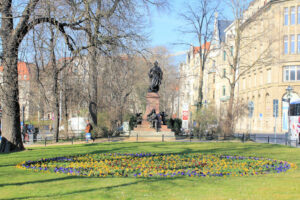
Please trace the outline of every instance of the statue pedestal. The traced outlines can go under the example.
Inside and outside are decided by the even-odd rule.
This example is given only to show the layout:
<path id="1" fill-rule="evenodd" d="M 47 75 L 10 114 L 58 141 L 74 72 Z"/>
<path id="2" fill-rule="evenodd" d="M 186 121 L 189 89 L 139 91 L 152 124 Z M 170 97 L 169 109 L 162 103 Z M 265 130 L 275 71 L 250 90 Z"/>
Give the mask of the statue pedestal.
<path id="1" fill-rule="evenodd" d="M 160 98 L 158 94 L 158 93 L 149 92 L 149 94 L 148 92 L 146 96 L 147 102 L 146 111 L 143 117 L 143 120 L 147 120 L 147 115 L 150 114 L 153 109 L 155 109 L 156 113 L 159 113 L 159 98 Z"/>
<path id="2" fill-rule="evenodd" d="M 150 114 L 153 109 L 155 109 L 157 115 L 159 112 L 159 96 L 157 93 L 149 92 L 146 96 L 147 102 L 146 111 L 144 115 L 143 116 L 143 120 L 141 125 L 139 125 L 131 132 L 130 137 L 139 138 L 139 140 L 144 141 L 162 141 L 164 137 L 166 137 L 165 139 L 169 141 L 174 141 L 175 139 L 175 134 L 165 125 L 161 125 L 160 131 L 158 132 L 153 128 L 151 128 L 150 122 L 147 121 L 147 115 Z"/>

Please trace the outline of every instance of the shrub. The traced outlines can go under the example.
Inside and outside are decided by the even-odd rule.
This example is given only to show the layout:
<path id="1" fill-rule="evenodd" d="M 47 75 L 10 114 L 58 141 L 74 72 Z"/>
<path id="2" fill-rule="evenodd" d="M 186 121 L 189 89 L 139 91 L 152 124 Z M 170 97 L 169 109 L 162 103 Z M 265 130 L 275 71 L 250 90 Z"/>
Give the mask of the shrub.
<path id="1" fill-rule="evenodd" d="M 199 137 L 201 138 L 206 137 L 206 139 L 212 139 L 216 137 L 217 134 L 218 136 L 219 131 L 218 126 L 219 128 L 219 125 L 216 114 L 215 108 L 213 106 L 209 106 L 207 107 L 202 107 L 198 112 L 197 110 L 196 116 L 194 120 L 196 121 L 196 127 L 194 127 L 194 135 Z"/>
<path id="2" fill-rule="evenodd" d="M 172 118 L 167 121 L 168 128 L 169 128 L 174 132 L 175 132 L 176 135 L 178 135 L 181 131 L 182 124 L 182 120 L 178 118 L 172 119 Z"/>
<path id="3" fill-rule="evenodd" d="M 137 117 L 134 115 L 133 114 L 130 118 L 129 123 L 130 130 L 133 130 L 135 128 L 137 120 Z"/>

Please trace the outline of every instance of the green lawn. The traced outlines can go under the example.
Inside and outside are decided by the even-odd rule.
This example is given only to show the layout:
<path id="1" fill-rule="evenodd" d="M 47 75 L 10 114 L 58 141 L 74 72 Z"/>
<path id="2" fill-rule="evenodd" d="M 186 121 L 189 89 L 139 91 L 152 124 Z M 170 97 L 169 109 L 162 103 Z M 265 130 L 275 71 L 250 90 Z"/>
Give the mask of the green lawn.
<path id="1" fill-rule="evenodd" d="M 120 199 L 204 199 L 300 199 L 300 149 L 285 147 L 285 146 L 261 144 L 247 143 L 244 144 L 240 143 L 105 143 L 103 144 L 90 144 L 31 148 L 23 152 L 7 154 L 0 154 L 0 199 Z M 37 160 L 41 158 L 47 158 L 70 155 L 90 153 L 103 153 L 105 152 L 163 152 L 184 153 L 189 152 L 216 153 L 232 155 L 254 156 L 289 161 L 298 165 L 297 169 L 286 173 L 265 175 L 252 177 L 233 177 L 225 178 L 215 177 L 203 178 L 195 177 L 191 178 L 187 177 L 181 177 L 169 179 L 160 178 L 100 178 L 74 177 L 61 174 L 47 174 L 26 170 L 18 169 L 14 166 L 20 162 L 26 160 Z"/>

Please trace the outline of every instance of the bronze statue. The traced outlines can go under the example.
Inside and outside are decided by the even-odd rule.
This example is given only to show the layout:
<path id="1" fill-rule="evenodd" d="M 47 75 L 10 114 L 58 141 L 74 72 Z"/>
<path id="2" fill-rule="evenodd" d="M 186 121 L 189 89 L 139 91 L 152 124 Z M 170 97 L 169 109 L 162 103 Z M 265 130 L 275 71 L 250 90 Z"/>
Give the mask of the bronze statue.
<path id="1" fill-rule="evenodd" d="M 142 119 L 143 121 L 142 117 L 142 113 L 136 113 L 136 123 L 137 125 L 141 125 L 142 123 Z"/>
<path id="2" fill-rule="evenodd" d="M 151 84 L 148 90 L 148 92 L 152 92 L 157 93 L 159 91 L 159 87 L 161 83 L 163 77 L 163 73 L 161 69 L 158 65 L 158 63 L 159 62 L 155 61 L 154 66 L 155 67 L 151 68 L 149 73 L 148 74 L 148 75 L 151 80 Z"/>
<path id="3" fill-rule="evenodd" d="M 164 112 L 160 112 L 161 117 L 162 119 L 163 125 L 167 125 L 167 121 L 166 118 L 168 115 Z"/>
<path id="4" fill-rule="evenodd" d="M 147 115 L 147 121 L 149 121 L 151 126 L 151 128 L 153 128 L 157 127 L 157 123 L 158 119 L 157 121 L 157 115 L 155 109 L 151 109 L 153 110 Z"/>

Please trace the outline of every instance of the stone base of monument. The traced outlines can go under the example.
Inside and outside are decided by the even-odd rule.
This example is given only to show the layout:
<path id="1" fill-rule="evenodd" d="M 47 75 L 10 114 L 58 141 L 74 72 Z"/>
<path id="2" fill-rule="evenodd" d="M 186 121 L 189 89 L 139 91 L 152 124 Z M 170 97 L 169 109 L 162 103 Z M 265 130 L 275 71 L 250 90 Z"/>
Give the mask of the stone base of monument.
<path id="1" fill-rule="evenodd" d="M 175 133 L 173 132 L 168 128 L 167 129 L 167 125 L 162 125 L 158 132 L 153 128 L 151 128 L 150 122 L 143 120 L 142 124 L 137 126 L 132 132 L 131 130 L 130 137 L 136 138 L 139 141 L 174 141 L 175 139 Z"/>
<path id="2" fill-rule="evenodd" d="M 159 100 L 160 96 L 156 93 L 150 92 L 148 92 L 146 96 L 147 103 L 146 107 L 146 111 L 143 117 L 143 120 L 147 121 L 147 115 L 152 112 L 153 109 L 155 109 L 156 113 L 159 113 Z"/>
<path id="3" fill-rule="evenodd" d="M 161 125 L 161 127 L 158 132 L 153 128 L 151 128 L 150 122 L 147 121 L 147 115 L 151 113 L 154 108 L 157 114 L 158 113 L 159 113 L 159 97 L 158 93 L 152 92 L 148 92 L 146 96 L 147 102 L 145 115 L 144 113 L 143 118 L 142 124 L 137 126 L 130 134 L 130 138 L 133 140 L 142 141 L 171 141 L 175 140 L 175 133 L 168 129 L 166 125 Z"/>

